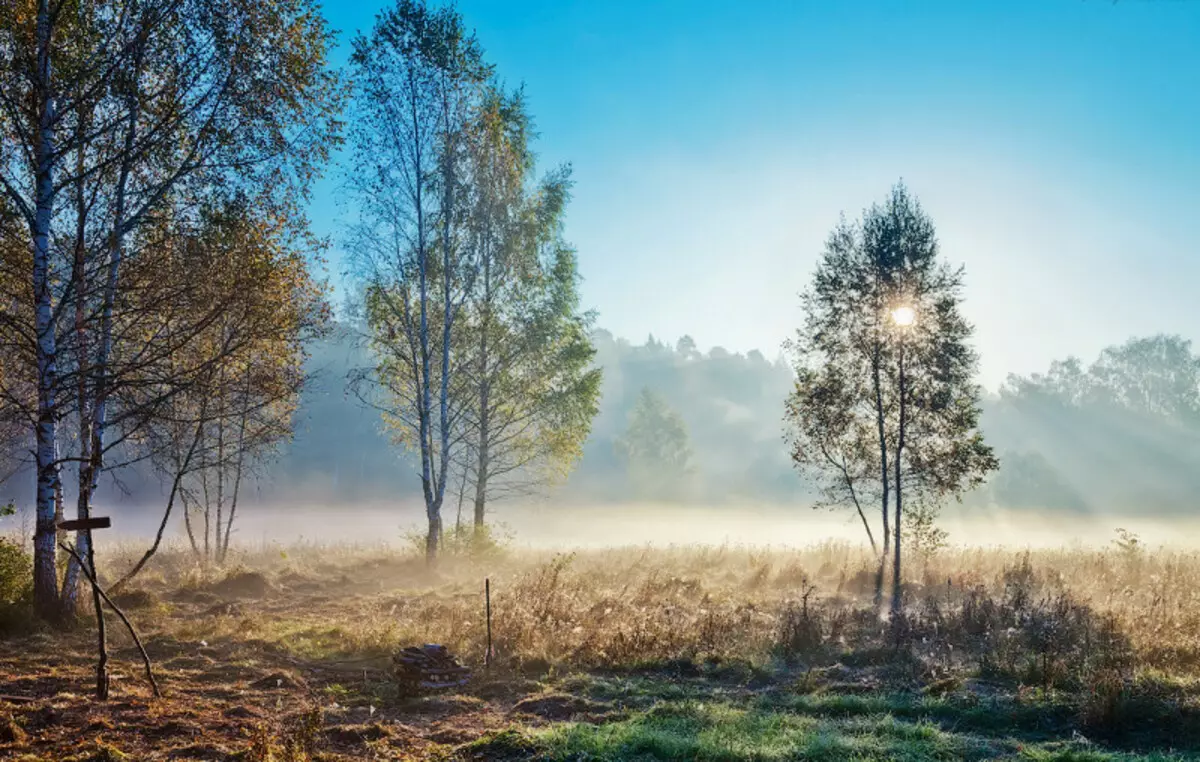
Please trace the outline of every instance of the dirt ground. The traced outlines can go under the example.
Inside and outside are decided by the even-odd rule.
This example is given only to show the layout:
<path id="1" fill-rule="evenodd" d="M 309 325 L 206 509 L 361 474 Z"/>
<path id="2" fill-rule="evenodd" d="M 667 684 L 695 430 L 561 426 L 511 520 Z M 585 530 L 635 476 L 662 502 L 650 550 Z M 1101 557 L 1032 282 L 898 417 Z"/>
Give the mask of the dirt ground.
<path id="1" fill-rule="evenodd" d="M 159 603 L 142 593 L 125 596 L 131 618 L 139 625 L 164 697 L 152 697 L 138 654 L 114 617 L 109 615 L 111 695 L 107 702 L 95 702 L 95 637 L 91 619 L 66 635 L 41 632 L 0 640 L 0 758 L 39 760 L 427 759 L 451 754 L 457 747 L 512 724 L 515 715 L 536 725 L 539 713 L 554 712 L 527 702 L 546 691 L 541 682 L 507 671 L 486 674 L 478 670 L 463 691 L 409 698 L 398 695 L 386 655 L 341 659 L 303 659 L 289 653 L 288 643 L 254 637 L 250 630 L 303 616 L 306 621 L 351 622 L 364 610 L 388 606 L 382 582 L 317 581 L 295 577 L 263 585 L 261 575 L 244 574 L 198 589 L 180 589 Z M 210 639 L 191 636 L 193 630 L 218 632 Z"/>

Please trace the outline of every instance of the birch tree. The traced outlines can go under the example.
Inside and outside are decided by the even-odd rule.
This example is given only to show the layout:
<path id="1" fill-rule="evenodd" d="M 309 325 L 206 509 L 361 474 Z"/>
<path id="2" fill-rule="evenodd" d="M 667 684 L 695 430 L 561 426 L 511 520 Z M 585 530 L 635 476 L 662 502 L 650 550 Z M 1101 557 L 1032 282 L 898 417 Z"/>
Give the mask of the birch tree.
<path id="1" fill-rule="evenodd" d="M 981 389 L 975 382 L 978 358 L 970 344 L 972 328 L 961 314 L 963 271 L 943 261 L 932 221 L 902 184 L 894 187 L 886 203 L 870 207 L 857 224 L 841 222 L 830 237 L 809 289 L 803 296 L 805 322 L 791 346 L 798 381 L 785 411 L 796 466 L 816 477 L 828 502 L 855 506 L 876 551 L 873 533 L 862 506 L 868 497 L 879 499 L 883 540 L 876 582 L 876 602 L 882 604 L 884 568 L 891 550 L 893 586 L 892 612 L 899 612 L 902 602 L 902 529 L 906 496 L 926 507 L 948 497 L 958 497 L 978 484 L 999 465 L 979 430 Z"/>
<path id="2" fill-rule="evenodd" d="M 195 551 L 205 562 L 223 563 L 229 549 L 241 492 L 255 466 L 292 434 L 292 418 L 306 379 L 303 369 L 308 341 L 322 334 L 329 320 L 324 285 L 313 277 L 310 263 L 322 244 L 307 234 L 303 220 L 262 213 L 249 198 L 201 211 L 199 228 L 193 232 L 165 231 L 150 280 L 204 284 L 182 306 L 177 321 L 189 328 L 201 323 L 205 328 L 165 357 L 143 384 L 125 387 L 118 407 L 128 415 L 141 410 L 147 421 L 134 420 L 135 432 L 121 432 L 137 454 L 148 458 L 164 478 L 169 492 L 154 542 L 120 584 L 133 577 L 157 551 L 177 502 L 185 508 L 185 522 L 197 506 L 207 528 L 203 543 L 197 542 L 190 523 L 185 523 Z"/>
<path id="3" fill-rule="evenodd" d="M 894 442 L 888 426 L 896 410 L 884 375 L 892 354 L 887 310 L 892 296 L 886 273 L 873 265 L 862 245 L 861 227 L 842 219 L 830 234 L 810 287 L 801 297 L 806 322 L 785 348 L 791 354 L 797 382 L 786 404 L 785 419 L 794 463 L 801 473 L 815 481 L 826 505 L 852 506 L 859 515 L 878 560 L 875 581 L 875 603 L 882 605 L 886 566 L 892 544 L 890 515 L 892 486 L 891 469 Z M 881 541 L 877 543 L 865 515 L 867 501 L 877 501 Z"/>
<path id="4" fill-rule="evenodd" d="M 4 121 L 2 171 L 0 178 L 9 207 L 24 228 L 30 248 L 31 316 L 24 339 L 30 344 L 36 388 L 32 416 L 36 470 L 36 526 L 34 540 L 34 594 L 36 606 L 44 614 L 54 614 L 57 602 L 57 584 L 54 513 L 55 497 L 60 487 L 57 451 L 58 399 L 58 348 L 54 317 L 56 275 L 52 266 L 52 219 L 58 194 L 56 171 L 62 147 L 56 142 L 62 120 L 59 108 L 60 87 L 56 75 L 60 6 L 48 0 L 32 2 L 7 2 L 0 6 L 0 54 L 4 59 L 0 96 Z"/>
<path id="5" fill-rule="evenodd" d="M 349 181 L 360 216 L 350 244 L 364 288 L 365 313 L 377 365 L 355 378 L 361 397 L 379 406 L 398 443 L 419 453 L 422 492 L 428 526 L 425 553 L 430 564 L 436 559 L 442 525 L 441 510 L 455 450 L 461 441 L 460 410 L 452 391 L 459 378 L 453 350 L 464 300 L 474 286 L 476 264 L 462 245 L 465 204 L 462 199 L 465 128 L 492 74 L 475 39 L 453 9 L 434 10 L 412 0 L 401 0 L 394 8 L 381 13 L 371 34 L 354 40 L 353 66 L 356 91 L 351 133 L 354 161 Z M 362 391 L 369 386 L 380 390 L 381 396 Z"/>
<path id="6" fill-rule="evenodd" d="M 599 401 L 600 370 L 591 366 L 595 353 L 589 334 L 591 316 L 579 309 L 576 254 L 561 238 L 562 219 L 570 191 L 569 168 L 559 168 L 535 186 L 530 182 L 534 164 L 529 146 L 530 124 L 521 92 L 508 94 L 492 89 L 468 131 L 469 159 L 468 211 L 465 244 L 478 266 L 478 279 L 463 318 L 462 362 L 464 451 L 461 488 L 473 491 L 475 534 L 483 530 L 488 500 L 529 495 L 566 476 L 580 455 Z"/>

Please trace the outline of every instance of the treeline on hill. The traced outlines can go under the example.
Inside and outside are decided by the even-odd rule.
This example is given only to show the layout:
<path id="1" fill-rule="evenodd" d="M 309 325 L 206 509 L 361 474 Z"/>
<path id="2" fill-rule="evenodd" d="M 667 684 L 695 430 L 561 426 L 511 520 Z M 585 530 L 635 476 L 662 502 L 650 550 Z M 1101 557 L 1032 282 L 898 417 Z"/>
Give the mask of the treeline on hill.
<path id="1" fill-rule="evenodd" d="M 982 428 L 1000 458 L 1000 468 L 985 485 L 964 497 L 967 507 L 1115 513 L 1132 510 L 1164 515 L 1190 510 L 1190 495 L 1200 488 L 1200 478 L 1189 465 L 1200 452 L 1195 389 L 1200 388 L 1200 360 L 1186 339 L 1165 335 L 1133 339 L 1107 349 L 1091 364 L 1075 358 L 1055 362 L 1046 373 L 1011 379 L 982 402 Z M 672 343 L 652 338 L 637 344 L 598 329 L 592 336 L 603 378 L 599 410 L 577 466 L 565 483 L 546 492 L 569 505 L 643 500 L 804 505 L 816 494 L 793 469 L 781 436 L 780 409 L 794 382 L 791 370 L 780 357 L 769 361 L 761 352 L 733 353 L 718 347 L 700 353 L 689 336 Z M 346 374 L 367 364 L 368 355 L 350 328 L 334 327 L 326 336 L 308 343 L 307 381 L 295 412 L 295 433 L 243 488 L 254 503 L 384 504 L 417 497 L 419 478 L 411 460 L 392 446 L 378 415 L 346 391 Z M 647 390 L 683 423 L 682 447 L 665 448 L 687 452 L 687 468 L 667 485 L 640 484 L 620 449 L 636 405 Z M 165 489 L 152 470 L 141 464 L 122 470 L 121 484 L 102 482 L 98 500 L 152 506 L 166 499 Z M 3 500 L 23 503 L 25 481 L 14 477 L 4 484 Z M 1148 390 L 1160 401 L 1141 404 L 1121 389 Z M 1134 355 L 1139 360 L 1115 366 L 1114 359 Z M 1190 376 L 1194 381 L 1173 388 L 1174 380 Z"/>
<path id="2" fill-rule="evenodd" d="M 1096 512 L 1184 513 L 1193 510 L 1200 477 L 1194 466 L 1200 453 L 1200 360 L 1188 340 L 1171 334 L 1137 338 L 1105 349 L 1089 365 L 1074 357 L 1052 363 L 1047 372 L 1026 377 L 1011 376 L 996 397 L 985 403 L 984 424 L 988 437 L 1001 453 L 1002 468 L 987 488 L 971 498 L 978 502 L 990 502 L 1007 507 Z"/>
<path id="3" fill-rule="evenodd" d="M 982 486 L 963 498 L 968 506 L 1060 511 L 1173 513 L 1190 510 L 1200 479 L 1191 465 L 1200 453 L 1200 358 L 1185 338 L 1162 335 L 1135 339 L 1106 349 L 1090 364 L 1075 358 L 1055 362 L 1045 374 L 1011 378 L 998 392 L 983 397 L 981 427 L 1000 458 L 1000 469 Z M 652 338 L 637 344 L 598 329 L 593 335 L 597 365 L 604 370 L 599 411 L 575 472 L 553 493 L 571 503 L 659 500 L 717 503 L 755 502 L 804 505 L 815 493 L 794 471 L 781 435 L 781 405 L 795 381 L 790 367 L 780 358 L 769 360 L 757 350 L 742 355 L 716 347 L 701 353 L 689 336 L 672 343 Z M 259 487 L 264 498 L 292 499 L 291 490 L 322 499 L 383 500 L 416 493 L 415 471 L 389 447 L 376 415 L 346 396 L 342 380 L 348 370 L 363 363 L 362 350 L 336 335 L 313 344 L 312 379 L 300 402 L 296 434 Z M 675 452 L 687 451 L 686 468 L 667 484 L 640 483 L 620 447 L 640 398 L 648 391 L 682 422 L 683 437 L 663 449 L 663 461 Z"/>

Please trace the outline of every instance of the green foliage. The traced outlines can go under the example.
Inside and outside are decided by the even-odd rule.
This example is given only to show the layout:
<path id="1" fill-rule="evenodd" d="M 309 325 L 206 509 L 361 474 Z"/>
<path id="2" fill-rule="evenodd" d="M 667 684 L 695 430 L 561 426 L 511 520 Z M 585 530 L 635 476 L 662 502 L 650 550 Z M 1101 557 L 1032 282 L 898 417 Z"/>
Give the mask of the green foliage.
<path id="1" fill-rule="evenodd" d="M 565 478 L 580 457 L 598 407 L 602 371 L 594 366 L 595 351 L 589 332 L 593 316 L 580 310 L 578 265 L 574 250 L 561 239 L 562 223 L 571 188 L 569 167 L 558 168 L 537 184 L 532 183 L 534 161 L 528 142 L 531 122 L 520 91 L 509 95 L 495 88 L 485 98 L 467 130 L 471 192 L 465 245 L 473 254 L 478 271 L 461 316 L 454 354 L 467 379 L 456 394 L 463 419 L 465 457 L 458 458 L 476 501 L 477 520 L 488 500 L 529 494 Z"/>
<path id="2" fill-rule="evenodd" d="M 0 605 L 8 606 L 26 603 L 32 590 L 32 561 L 27 551 L 19 544 L 7 538 L 0 537 Z"/>
<path id="3" fill-rule="evenodd" d="M 910 505 L 904 514 L 902 531 L 904 540 L 911 553 L 918 559 L 926 563 L 948 545 L 948 533 L 935 524 L 940 511 L 936 505 L 926 502 L 919 502 Z"/>
<path id="4" fill-rule="evenodd" d="M 470 525 L 449 525 L 440 534 L 439 553 L 443 556 L 481 560 L 494 560 L 503 557 L 511 546 L 512 535 L 501 526 L 493 524 L 476 528 Z M 414 529 L 402 533 L 403 544 L 415 555 L 423 557 L 426 551 L 427 532 Z"/>
<path id="5" fill-rule="evenodd" d="M 803 297 L 805 321 L 790 347 L 798 380 L 784 412 L 796 468 L 817 483 L 827 504 L 856 507 L 866 525 L 864 505 L 877 499 L 883 511 L 888 492 L 902 491 L 922 503 L 948 496 L 958 497 L 979 484 L 998 463 L 979 430 L 981 388 L 975 382 L 978 358 L 970 343 L 972 328 L 961 312 L 964 273 L 942 261 L 932 221 L 902 184 L 894 187 L 885 204 L 872 206 L 857 223 L 841 222 L 831 233 L 811 285 Z M 896 307 L 910 308 L 916 315 L 911 325 L 898 327 L 891 319 Z M 901 460 L 901 473 L 894 473 L 896 458 Z"/>
<path id="6" fill-rule="evenodd" d="M 644 387 L 631 413 L 626 431 L 616 444 L 618 454 L 624 463 L 633 486 L 642 496 L 657 498 L 677 497 L 685 494 L 684 488 L 691 471 L 691 453 L 687 428 L 679 414 L 667 404 L 663 398 L 649 388 Z"/>

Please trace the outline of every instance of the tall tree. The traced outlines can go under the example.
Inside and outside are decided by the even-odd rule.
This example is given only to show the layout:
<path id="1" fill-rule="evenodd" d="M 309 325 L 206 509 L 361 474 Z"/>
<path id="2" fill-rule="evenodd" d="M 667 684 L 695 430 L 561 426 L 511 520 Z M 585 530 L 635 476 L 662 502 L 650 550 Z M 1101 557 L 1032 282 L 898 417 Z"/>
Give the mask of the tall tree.
<path id="1" fill-rule="evenodd" d="M 4 121 L 1 138 L 4 148 L 0 177 L 9 210 L 22 227 L 32 253 L 28 260 L 32 289 L 29 305 L 32 314 L 23 336 L 33 349 L 28 354 L 35 367 L 31 374 L 37 389 L 32 416 L 36 470 L 36 525 L 34 541 L 34 598 L 39 611 L 49 615 L 57 611 L 55 500 L 60 488 L 57 444 L 59 412 L 58 339 L 55 323 L 55 273 L 52 261 L 52 221 L 61 186 L 57 176 L 58 162 L 64 149 L 58 138 L 63 133 L 60 100 L 63 89 L 56 76 L 59 54 L 63 53 L 62 28 L 70 22 L 70 14 L 61 14 L 63 3 L 38 0 L 31 2 L 13 2 L 0 5 L 0 47 L 5 59 L 0 69 L 0 113 Z"/>
<path id="2" fill-rule="evenodd" d="M 478 265 L 478 279 L 464 311 L 462 352 L 465 400 L 462 405 L 465 452 L 462 484 L 470 483 L 474 493 L 474 526 L 477 532 L 483 527 L 488 500 L 528 494 L 565 475 L 579 457 L 597 407 L 601 370 L 591 367 L 595 353 L 589 334 L 591 315 L 579 311 L 578 276 L 575 253 L 561 238 L 562 219 L 569 193 L 569 170 L 565 167 L 551 174 L 535 189 L 528 186 L 534 163 L 528 144 L 530 123 L 520 91 L 508 96 L 494 89 L 486 98 L 468 131 L 469 155 L 468 213 L 465 244 Z"/>
<path id="3" fill-rule="evenodd" d="M 126 448 L 151 461 L 169 485 L 167 501 L 154 543 L 122 583 L 132 577 L 156 552 L 177 501 L 187 508 L 201 504 L 207 530 L 201 558 L 222 563 L 229 549 L 241 489 L 249 471 L 291 434 L 292 415 L 305 382 L 306 343 L 322 334 L 328 319 L 323 286 L 311 273 L 312 250 L 321 243 L 310 238 L 301 219 L 257 214 L 252 200 L 241 199 L 201 211 L 198 228 L 184 233 L 169 230 L 156 248 L 161 253 L 152 272 L 141 274 L 145 279 L 203 284 L 203 291 L 182 305 L 175 319 L 187 328 L 203 318 L 204 329 L 187 337 L 138 387 L 123 390 L 118 408 L 126 412 L 148 411 L 147 421 L 133 421 L 137 435 L 125 438 Z"/>
<path id="4" fill-rule="evenodd" d="M 871 206 L 858 224 L 841 223 L 831 236 L 810 288 L 804 295 L 805 323 L 792 346 L 798 382 L 787 408 L 795 463 L 803 470 L 819 474 L 828 500 L 854 504 L 872 536 L 859 502 L 867 494 L 879 496 L 884 543 L 876 586 L 877 600 L 882 598 L 882 573 L 891 543 L 894 613 L 902 605 L 902 532 L 904 499 L 908 495 L 925 503 L 963 494 L 998 466 L 978 428 L 980 389 L 974 380 L 978 359 L 969 342 L 973 330 L 961 314 L 963 271 L 942 262 L 932 222 L 903 185 L 896 185 L 884 206 Z M 889 495 L 896 506 L 889 528 Z"/>
<path id="5" fill-rule="evenodd" d="M 400 0 L 395 7 L 380 14 L 371 35 L 356 38 L 352 57 L 356 86 L 352 134 L 354 162 L 348 179 L 361 217 L 350 245 L 365 287 L 365 313 L 378 365 L 355 380 L 383 390 L 383 400 L 360 391 L 360 397 L 380 406 L 399 442 L 420 452 L 422 489 L 428 525 L 426 552 L 428 563 L 435 562 L 441 533 L 441 511 L 455 448 L 461 440 L 461 412 L 450 390 L 460 369 L 452 352 L 461 330 L 460 319 L 464 301 L 474 286 L 477 263 L 462 244 L 468 205 L 463 198 L 464 170 L 468 148 L 465 134 L 492 74 L 475 39 L 454 9 L 433 9 L 412 0 Z"/>
<path id="6" fill-rule="evenodd" d="M 894 442 L 888 423 L 895 411 L 893 396 L 887 392 L 886 370 L 893 349 L 888 310 L 893 288 L 884 269 L 877 267 L 863 247 L 861 226 L 842 219 L 830 235 L 810 288 L 801 296 L 806 321 L 785 349 L 791 352 L 797 383 L 785 410 L 794 465 L 817 482 L 827 505 L 851 505 L 858 511 L 873 547 L 879 553 L 875 582 L 875 604 L 882 605 L 886 566 L 892 542 L 889 515 L 892 489 L 891 464 Z M 877 546 L 863 511 L 864 500 L 878 499 L 882 542 Z"/>
<path id="7" fill-rule="evenodd" d="M 642 494 L 662 500 L 686 493 L 686 483 L 691 471 L 691 453 L 687 428 L 681 416 L 658 394 L 647 387 L 642 390 L 630 415 L 626 431 L 616 444 L 618 453 L 624 462 L 632 486 Z"/>

